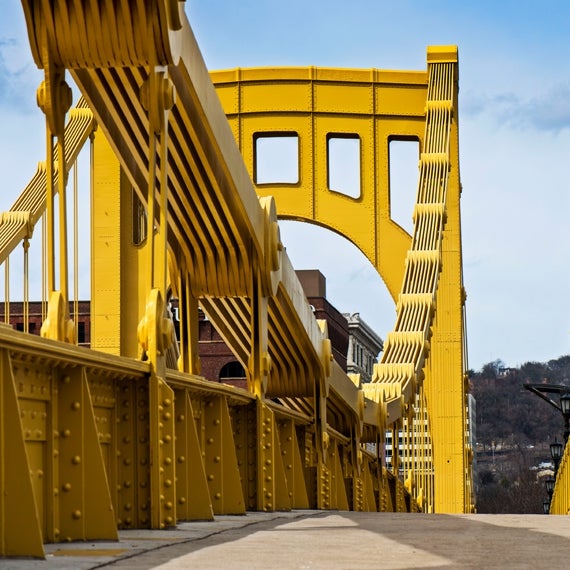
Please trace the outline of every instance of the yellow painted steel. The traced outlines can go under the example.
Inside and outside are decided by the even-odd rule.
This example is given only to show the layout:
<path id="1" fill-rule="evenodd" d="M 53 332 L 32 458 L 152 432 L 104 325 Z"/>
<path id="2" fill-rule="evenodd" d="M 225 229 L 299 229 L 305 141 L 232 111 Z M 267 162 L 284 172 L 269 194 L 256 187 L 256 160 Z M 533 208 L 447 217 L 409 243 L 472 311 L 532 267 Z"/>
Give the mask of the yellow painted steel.
<path id="1" fill-rule="evenodd" d="M 388 422 L 393 423 L 413 408 L 416 393 L 422 390 L 421 416 L 428 416 L 415 427 L 410 416 L 410 438 L 424 442 L 415 449 L 408 445 L 405 461 L 417 501 L 438 512 L 469 512 L 473 506 L 470 482 L 470 460 L 465 436 L 466 402 L 463 306 L 464 294 L 461 271 L 460 192 L 457 123 L 457 49 L 452 46 L 428 48 L 428 72 L 408 72 L 306 68 L 241 69 L 215 72 L 211 75 L 252 179 L 257 180 L 257 142 L 260 138 L 293 136 L 298 138 L 298 176 L 287 183 L 262 181 L 255 185 L 259 195 L 273 195 L 280 218 L 308 221 L 331 229 L 353 242 L 377 269 L 398 305 L 395 329 L 387 335 L 381 363 L 376 367 L 373 384 L 363 387 L 367 396 L 387 405 Z M 420 177 L 414 216 L 414 236 L 410 236 L 390 217 L 389 141 L 412 138 L 420 143 Z M 330 189 L 330 158 L 327 146 L 331 136 L 354 137 L 360 142 L 360 194 L 355 198 Z"/>
<path id="2" fill-rule="evenodd" d="M 465 386 L 456 387 L 456 372 L 465 362 L 454 352 L 462 340 L 460 266 L 455 52 L 448 48 L 428 51 L 428 72 L 290 70 L 284 89 L 280 70 L 250 70 L 241 86 L 242 71 L 216 74 L 223 103 L 238 106 L 228 122 L 179 1 L 121 2 L 110 7 L 73 0 L 54 3 L 23 0 L 33 57 L 46 76 L 38 98 L 46 115 L 47 160 L 11 210 L 0 218 L 0 261 L 30 236 L 36 221 L 47 210 L 47 282 L 51 297 L 43 338 L 0 327 L 0 556 L 43 556 L 43 542 L 117 538 L 117 529 L 173 527 L 180 520 L 212 519 L 215 515 L 297 508 L 460 512 L 470 477 L 464 442 L 465 413 L 455 410 Z M 281 216 L 312 220 L 345 233 L 376 264 L 394 298 L 400 291 L 397 326 L 387 341 L 389 356 L 377 371 L 375 389 L 363 390 L 334 363 L 326 323 L 316 321 L 281 241 L 277 219 Z M 86 140 L 92 140 L 92 350 L 73 346 L 68 311 L 65 214 L 55 215 L 55 193 L 59 209 L 66 207 L 65 185 L 69 169 Z M 280 131 L 305 129 L 298 194 L 308 200 L 297 206 L 275 185 L 270 196 L 258 197 L 252 178 L 253 136 L 262 122 Z M 413 239 L 389 218 L 387 141 L 393 136 L 419 139 L 428 188 L 448 187 L 447 199 L 423 199 L 420 186 Z M 359 200 L 334 195 L 327 189 L 320 141 L 329 132 L 361 136 L 363 181 Z M 199 376 L 198 303 L 208 315 L 248 373 L 248 391 L 210 381 Z M 433 447 L 433 460 L 424 443 L 410 456 L 395 449 L 393 473 L 385 469 L 383 446 L 390 428 L 395 442 L 404 428 L 409 442 L 418 434 Z M 84 98 L 63 129 L 63 119 L 69 104 L 65 76 L 69 68 Z M 180 299 L 181 337 L 175 339 L 167 305 L 171 293 Z M 430 148 L 434 127 L 450 148 Z M 59 284 L 56 278 L 55 257 L 59 257 Z M 449 494 L 440 491 L 451 480 Z M 339 220 L 339 204 L 347 215 Z"/>

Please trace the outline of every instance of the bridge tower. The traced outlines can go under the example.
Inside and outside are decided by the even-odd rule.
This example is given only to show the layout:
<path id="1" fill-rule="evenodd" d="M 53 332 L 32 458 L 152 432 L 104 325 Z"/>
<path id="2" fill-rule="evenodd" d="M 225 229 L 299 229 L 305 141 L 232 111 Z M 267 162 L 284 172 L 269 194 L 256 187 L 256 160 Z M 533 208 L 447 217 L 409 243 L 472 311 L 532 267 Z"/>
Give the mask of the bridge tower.
<path id="1" fill-rule="evenodd" d="M 426 72 L 305 68 L 237 69 L 210 73 L 258 195 L 274 197 L 279 218 L 303 221 L 325 227 L 349 239 L 366 257 L 380 274 L 397 306 L 396 331 L 390 335 L 378 373 L 385 396 L 390 402 L 388 421 L 392 424 L 407 414 L 408 407 L 416 405 L 411 395 L 415 387 L 423 386 L 429 415 L 430 446 L 433 450 L 435 485 L 433 509 L 437 512 L 464 512 L 471 509 L 472 495 L 466 483 L 470 465 L 470 453 L 465 436 L 466 416 L 466 359 L 460 213 L 460 191 L 457 108 L 457 49 L 452 46 L 428 48 Z M 390 142 L 411 140 L 419 142 L 420 179 L 414 214 L 414 236 L 409 234 L 391 218 L 390 165 Z M 352 139 L 358 146 L 360 180 L 357 195 L 348 195 L 331 186 L 331 144 L 337 139 Z M 281 139 L 294 147 L 298 159 L 286 182 L 259 175 L 264 143 Z M 424 265 L 437 273 L 417 290 L 413 282 L 426 276 L 411 275 L 410 267 Z M 412 304 L 425 313 L 411 326 L 397 329 L 405 313 Z M 420 354 L 410 358 L 401 347 L 412 344 Z M 404 391 L 394 390 L 400 378 L 406 378 Z M 390 361 L 390 347 L 396 345 L 399 355 Z"/>

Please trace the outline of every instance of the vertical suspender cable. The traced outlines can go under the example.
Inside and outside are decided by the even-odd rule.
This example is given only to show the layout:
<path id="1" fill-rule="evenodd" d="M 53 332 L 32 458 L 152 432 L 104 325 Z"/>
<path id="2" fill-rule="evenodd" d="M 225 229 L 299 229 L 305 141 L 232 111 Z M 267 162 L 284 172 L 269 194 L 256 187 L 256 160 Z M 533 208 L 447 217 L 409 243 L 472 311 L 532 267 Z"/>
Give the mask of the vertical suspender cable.
<path id="1" fill-rule="evenodd" d="M 9 324 L 10 312 L 10 308 L 9 279 L 9 263 L 10 257 L 8 256 L 5 261 L 4 267 L 5 269 L 5 291 L 4 314 L 4 322 Z"/>
<path id="2" fill-rule="evenodd" d="M 27 236 L 23 241 L 24 257 L 24 265 L 23 288 L 23 328 L 24 332 L 29 333 L 29 278 L 28 263 L 29 259 L 28 255 L 29 245 L 29 240 Z"/>
<path id="3" fill-rule="evenodd" d="M 47 316 L 47 266 L 46 268 L 47 260 L 47 231 L 46 214 L 45 210 L 41 217 L 42 224 L 41 226 L 42 230 L 41 247 L 42 252 L 41 256 L 42 260 L 41 275 L 41 312 L 42 324 Z"/>
<path id="4" fill-rule="evenodd" d="M 73 222 L 74 226 L 73 230 L 74 266 L 74 292 L 73 315 L 73 319 L 75 323 L 75 343 L 78 344 L 78 323 L 79 319 L 78 298 L 78 273 L 79 269 L 78 264 L 78 165 L 76 159 L 73 169 L 73 205 L 74 209 L 73 214 Z"/>

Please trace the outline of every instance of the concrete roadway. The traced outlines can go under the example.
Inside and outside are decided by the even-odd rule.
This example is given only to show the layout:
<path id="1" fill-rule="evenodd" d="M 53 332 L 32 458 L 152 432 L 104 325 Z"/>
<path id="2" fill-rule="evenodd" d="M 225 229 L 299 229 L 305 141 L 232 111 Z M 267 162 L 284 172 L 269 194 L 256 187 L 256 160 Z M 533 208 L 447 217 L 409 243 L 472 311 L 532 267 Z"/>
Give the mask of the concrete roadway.
<path id="1" fill-rule="evenodd" d="M 181 523 L 175 530 L 163 531 L 134 530 L 120 532 L 120 542 L 95 542 L 46 545 L 47 560 L 42 561 L 0 559 L 0 568 L 13 570 L 70 569 L 79 570 L 105 567 L 142 570 L 156 568 L 163 570 L 187 569 L 244 570 L 270 569 L 353 570 L 430 568 L 543 569 L 553 570 L 570 567 L 570 516 L 520 515 L 436 515 L 342 512 L 296 511 L 288 513 L 249 513 L 245 516 L 218 516 L 214 522 Z"/>

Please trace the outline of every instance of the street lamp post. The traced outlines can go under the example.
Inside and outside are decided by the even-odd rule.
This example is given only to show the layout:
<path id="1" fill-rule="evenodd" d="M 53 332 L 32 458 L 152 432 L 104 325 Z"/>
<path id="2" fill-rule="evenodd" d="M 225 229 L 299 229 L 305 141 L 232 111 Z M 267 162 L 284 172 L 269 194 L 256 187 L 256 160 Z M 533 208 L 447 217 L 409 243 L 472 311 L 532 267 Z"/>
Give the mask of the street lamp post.
<path id="1" fill-rule="evenodd" d="M 558 470 L 570 433 L 570 386 L 563 385 L 543 384 L 524 384 L 524 388 L 532 392 L 547 402 L 562 414 L 564 421 L 564 443 L 558 442 L 556 438 L 554 442 L 550 444 L 550 451 L 552 459 L 554 463 L 554 477 L 548 477 L 545 482 L 546 488 L 549 498 L 543 501 L 543 509 L 545 514 L 550 514 L 550 507 L 554 492 Z M 558 394 L 558 401 L 552 398 L 551 394 Z"/>
<path id="2" fill-rule="evenodd" d="M 555 408 L 562 414 L 564 421 L 564 442 L 565 444 L 570 434 L 570 387 L 565 385 L 543 384 L 523 384 L 524 388 L 532 392 L 547 402 Z M 558 394 L 559 398 L 557 403 L 549 394 Z"/>
<path id="3" fill-rule="evenodd" d="M 558 468 L 560 462 L 562 457 L 564 447 L 562 443 L 557 441 L 556 437 L 554 442 L 550 444 L 550 451 L 554 464 L 554 470 L 556 475 Z"/>
<path id="4" fill-rule="evenodd" d="M 560 398 L 560 409 L 563 415 L 565 427 L 564 432 L 564 438 L 566 442 L 570 433 L 570 392 L 566 391 Z"/>
<path id="5" fill-rule="evenodd" d="M 555 481 L 554 477 L 550 476 L 546 478 L 545 483 L 546 490 L 551 501 L 552 497 L 555 485 Z"/>

